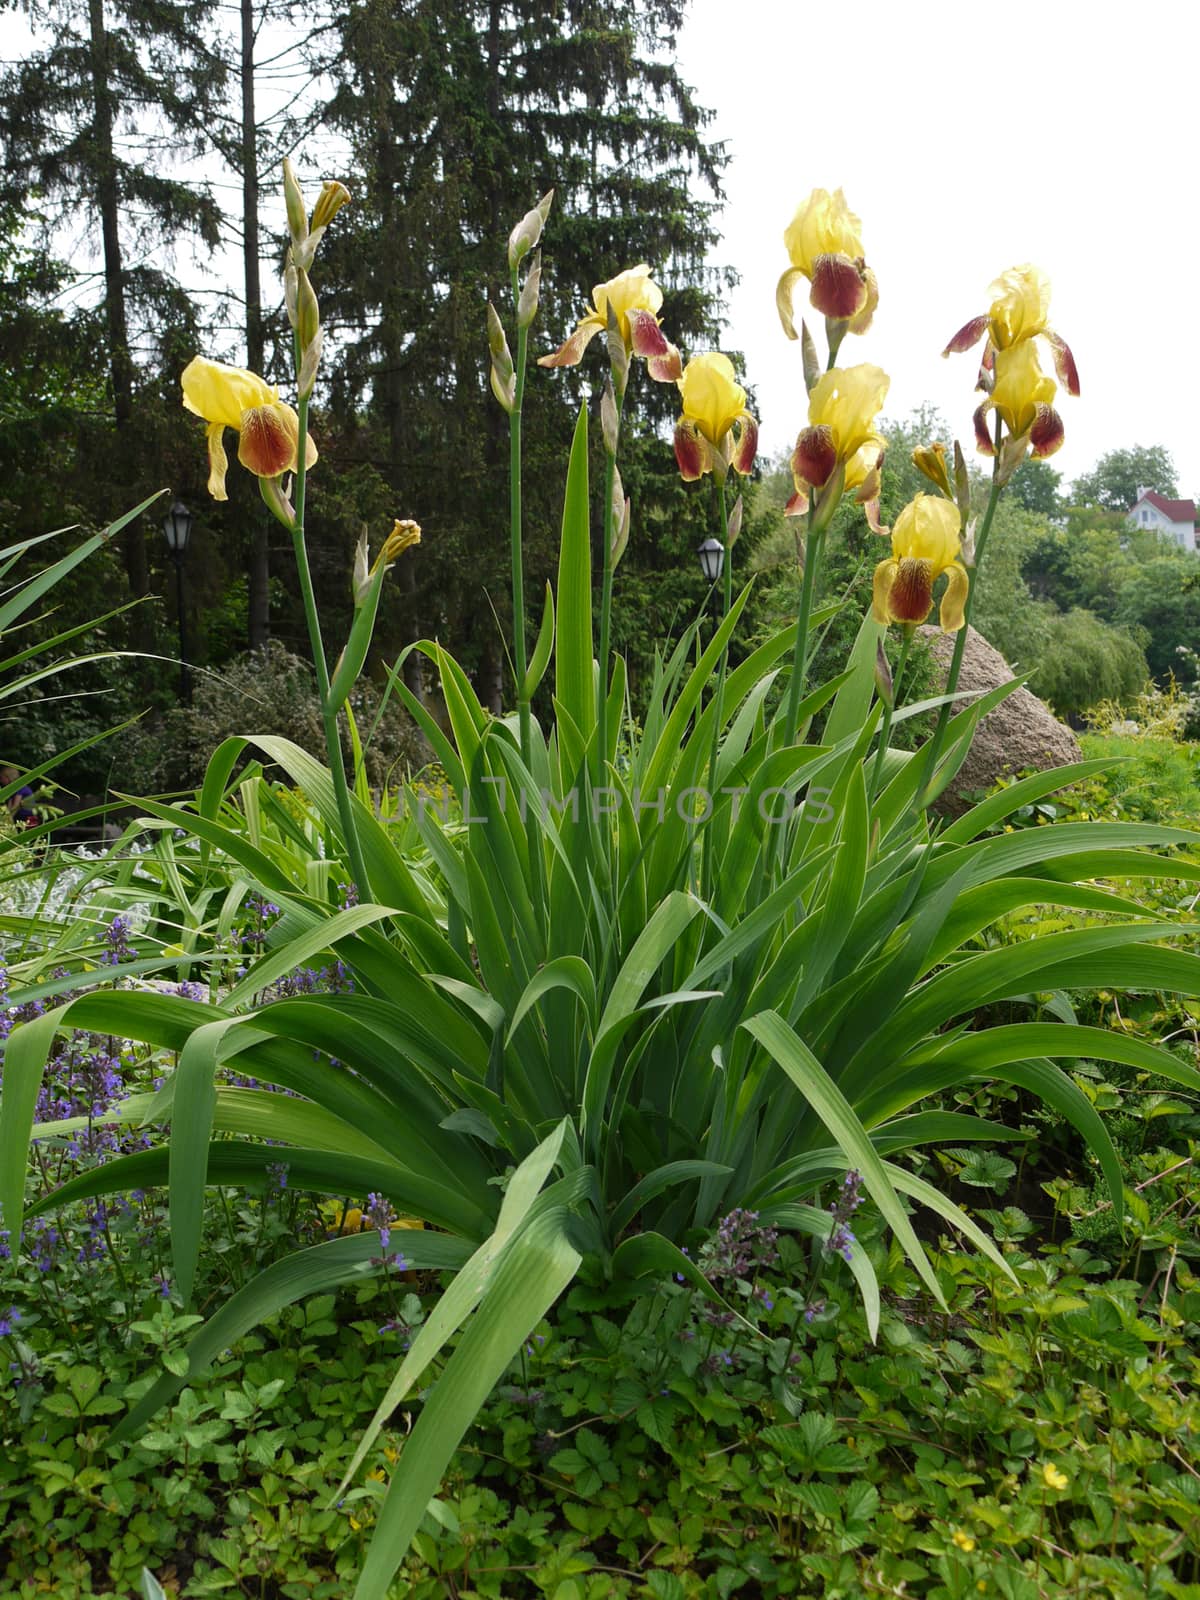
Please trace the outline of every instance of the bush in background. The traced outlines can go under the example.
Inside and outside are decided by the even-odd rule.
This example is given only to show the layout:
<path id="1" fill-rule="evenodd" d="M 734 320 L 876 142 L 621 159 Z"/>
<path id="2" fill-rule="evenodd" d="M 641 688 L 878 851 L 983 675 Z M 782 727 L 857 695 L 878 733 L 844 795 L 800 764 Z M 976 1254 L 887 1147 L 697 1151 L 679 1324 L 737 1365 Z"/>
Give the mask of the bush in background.
<path id="1" fill-rule="evenodd" d="M 223 672 L 204 671 L 195 680 L 193 705 L 176 707 L 155 720 L 141 724 L 122 741 L 120 767 L 122 787 L 133 793 L 160 793 L 197 788 L 209 758 L 225 737 L 249 731 L 285 737 L 316 756 L 324 751 L 324 734 L 312 666 L 274 640 L 264 649 L 237 656 Z M 426 743 L 406 713 L 390 699 L 377 725 L 382 693 L 370 680 L 359 680 L 350 702 L 365 747 L 366 774 L 372 786 L 395 783 L 428 760 Z M 351 770 L 353 753 L 343 729 L 343 757 Z"/>

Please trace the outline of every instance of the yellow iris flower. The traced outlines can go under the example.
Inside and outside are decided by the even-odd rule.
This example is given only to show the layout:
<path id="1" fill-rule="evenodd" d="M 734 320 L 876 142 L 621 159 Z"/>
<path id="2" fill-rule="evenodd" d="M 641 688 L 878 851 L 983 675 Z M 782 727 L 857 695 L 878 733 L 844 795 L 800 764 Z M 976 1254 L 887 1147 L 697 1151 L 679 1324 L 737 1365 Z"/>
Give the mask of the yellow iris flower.
<path id="1" fill-rule="evenodd" d="M 993 384 L 990 395 L 976 411 L 974 420 L 977 444 L 981 453 L 995 455 L 995 443 L 988 433 L 987 412 L 993 408 L 1002 419 L 1021 456 L 1027 444 L 1035 458 L 1045 458 L 1061 447 L 1065 434 L 1061 419 L 1051 403 L 1056 395 L 1056 383 L 1040 368 L 1036 346 L 1031 339 L 995 351 Z M 1012 448 L 1006 441 L 1005 451 Z"/>
<path id="2" fill-rule="evenodd" d="M 809 424 L 799 435 L 791 460 L 795 492 L 786 509 L 791 516 L 807 510 L 810 491 L 823 489 L 832 480 L 839 467 L 844 467 L 843 489 L 856 489 L 858 501 L 873 508 L 879 492 L 879 473 L 885 442 L 876 429 L 876 420 L 886 398 L 891 379 L 881 369 L 868 363 L 845 369 L 835 368 L 820 377 L 809 396 Z"/>
<path id="3" fill-rule="evenodd" d="M 239 435 L 238 460 L 259 478 L 274 479 L 297 468 L 299 421 L 295 410 L 278 399 L 278 390 L 252 372 L 196 356 L 182 373 L 183 406 L 208 422 L 207 438 L 210 467 L 208 491 L 218 501 L 228 500 L 225 484 L 228 462 L 223 443 L 224 429 L 233 428 Z M 310 469 L 319 457 L 311 436 L 307 437 L 306 464 Z"/>
<path id="4" fill-rule="evenodd" d="M 847 320 L 851 332 L 862 333 L 869 327 L 879 297 L 874 273 L 864 265 L 860 220 L 849 208 L 841 188 L 832 193 L 816 188 L 797 210 L 783 237 L 792 265 L 781 277 L 777 286 L 777 306 L 784 331 L 793 339 L 797 337 L 793 316 L 794 291 L 801 277 L 809 280 L 811 305 L 833 320 Z"/>
<path id="5" fill-rule="evenodd" d="M 991 304 L 987 313 L 974 317 L 954 335 L 943 352 L 943 356 L 969 350 L 987 333 L 983 362 L 984 373 L 990 371 L 996 355 L 1039 337 L 1044 338 L 1052 350 L 1058 380 L 1069 395 L 1078 396 L 1080 392 L 1078 373 L 1072 352 L 1063 338 L 1049 326 L 1050 284 L 1048 278 L 1034 265 L 1027 263 L 1006 270 L 990 286 Z"/>
<path id="6" fill-rule="evenodd" d="M 538 364 L 545 367 L 572 366 L 578 364 L 592 339 L 607 328 L 609 307 L 611 306 L 626 351 L 646 360 L 648 374 L 658 382 L 678 381 L 682 368 L 679 352 L 662 334 L 657 317 L 663 298 L 662 291 L 652 280 L 649 265 L 642 263 L 593 288 L 591 304 L 573 332 L 558 350 L 539 358 Z"/>
<path id="7" fill-rule="evenodd" d="M 943 631 L 954 632 L 964 625 L 969 582 L 968 572 L 958 559 L 961 549 L 961 519 L 956 504 L 939 496 L 919 494 L 900 512 L 892 531 L 892 556 L 878 563 L 874 573 L 872 610 L 876 621 L 886 626 L 892 622 L 911 626 L 925 621 L 933 606 L 933 584 L 944 571 L 949 579 L 940 605 L 939 620 Z"/>
<path id="8" fill-rule="evenodd" d="M 750 473 L 756 452 L 758 424 L 746 408 L 746 390 L 737 382 L 732 362 L 723 353 L 709 352 L 692 357 L 678 382 L 683 413 L 676 425 L 674 444 L 677 462 L 684 481 L 695 481 L 711 470 L 722 480 L 729 465 L 742 476 Z"/>

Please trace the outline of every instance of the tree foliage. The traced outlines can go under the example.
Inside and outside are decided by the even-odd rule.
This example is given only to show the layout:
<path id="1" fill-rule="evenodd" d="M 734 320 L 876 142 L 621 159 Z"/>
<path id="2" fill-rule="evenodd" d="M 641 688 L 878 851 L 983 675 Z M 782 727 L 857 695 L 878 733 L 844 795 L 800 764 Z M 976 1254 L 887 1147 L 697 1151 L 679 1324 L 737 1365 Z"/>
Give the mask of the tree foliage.
<path id="1" fill-rule="evenodd" d="M 683 8 L 666 0 L 644 3 L 447 4 L 447 0 L 352 0 L 335 14 L 340 50 L 327 120 L 350 140 L 360 202 L 329 249 L 327 307 L 342 336 L 330 394 L 344 450 L 369 461 L 398 498 L 396 513 L 415 517 L 428 531 L 419 556 L 400 562 L 397 602 L 384 621 L 393 645 L 432 631 L 450 639 L 498 705 L 502 672 L 497 621 L 507 618 L 507 509 L 493 489 L 507 452 L 505 420 L 487 386 L 484 339 L 486 302 L 508 303 L 503 236 L 542 192 L 555 189 L 555 207 L 547 233 L 542 326 L 548 349 L 579 318 L 593 284 L 645 259 L 667 292 L 662 317 L 674 341 L 709 343 L 715 330 L 715 284 L 704 266 L 723 157 L 702 135 L 707 115 L 695 104 L 669 57 Z M 552 564 L 560 506 L 548 461 L 559 458 L 579 403 L 598 401 L 601 367 L 589 360 L 577 374 L 532 372 L 526 395 L 526 577 L 535 614 Z M 660 472 L 647 459 L 630 468 L 640 520 L 617 581 L 691 562 L 688 499 L 665 460 Z M 665 420 L 667 401 L 635 374 L 630 403 L 654 425 Z M 712 200 L 695 198 L 696 179 L 708 186 Z"/>
<path id="2" fill-rule="evenodd" d="M 1073 485 L 1073 499 L 1077 505 L 1093 506 L 1112 511 L 1128 511 L 1135 503 L 1142 488 L 1149 488 L 1171 499 L 1178 495 L 1177 471 L 1169 452 L 1161 445 L 1147 446 L 1137 445 L 1107 452 L 1091 471 L 1078 478 Z"/>

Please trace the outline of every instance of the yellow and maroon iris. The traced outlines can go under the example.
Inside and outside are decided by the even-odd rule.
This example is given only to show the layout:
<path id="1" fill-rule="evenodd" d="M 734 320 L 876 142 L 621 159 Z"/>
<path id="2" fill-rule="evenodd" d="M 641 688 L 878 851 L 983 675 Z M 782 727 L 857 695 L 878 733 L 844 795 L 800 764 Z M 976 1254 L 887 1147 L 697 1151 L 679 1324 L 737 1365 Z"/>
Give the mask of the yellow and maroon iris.
<path id="1" fill-rule="evenodd" d="M 865 504 L 874 503 L 879 493 L 879 471 L 886 442 L 875 426 L 891 382 L 886 373 L 874 365 L 862 364 L 847 369 L 835 368 L 820 377 L 809 396 L 809 425 L 800 432 L 791 460 L 795 492 L 786 509 L 792 516 L 807 510 L 810 492 L 824 489 L 841 466 L 844 470 L 843 489 L 857 489 L 856 499 Z"/>
<path id="2" fill-rule="evenodd" d="M 802 277 L 810 282 L 810 303 L 818 310 L 835 321 L 847 321 L 850 332 L 863 333 L 869 327 L 879 298 L 875 275 L 864 263 L 860 219 L 850 210 L 841 188 L 832 193 L 816 188 L 798 209 L 783 238 L 792 265 L 777 283 L 777 306 L 782 324 L 789 338 L 797 338 L 793 314 L 794 291 Z"/>
<path id="3" fill-rule="evenodd" d="M 652 281 L 649 265 L 642 263 L 593 288 L 591 304 L 573 332 L 558 350 L 539 358 L 538 364 L 545 367 L 573 366 L 579 363 L 592 339 L 606 329 L 610 305 L 627 351 L 645 360 L 649 377 L 661 382 L 679 381 L 682 365 L 678 350 L 662 334 L 657 315 L 663 300 L 662 290 Z"/>
<path id="4" fill-rule="evenodd" d="M 751 472 L 757 448 L 758 424 L 746 407 L 746 391 L 737 381 L 731 360 L 721 353 L 709 352 L 692 357 L 678 382 L 683 412 L 676 425 L 673 447 L 683 480 L 694 481 L 711 471 L 722 480 L 729 466 L 743 476 Z"/>
<path id="5" fill-rule="evenodd" d="M 1067 343 L 1049 324 L 1050 286 L 1048 278 L 1037 267 L 1027 263 L 1006 270 L 989 288 L 992 299 L 988 312 L 973 318 L 954 335 L 943 352 L 943 356 L 969 350 L 987 333 L 983 362 L 984 371 L 990 373 L 997 355 L 1040 337 L 1046 340 L 1052 351 L 1058 380 L 1068 394 L 1077 397 L 1080 392 L 1079 379 L 1074 357 Z"/>
<path id="6" fill-rule="evenodd" d="M 294 409 L 279 400 L 278 390 L 250 371 L 196 356 L 182 373 L 183 405 L 208 423 L 207 437 L 210 467 L 208 490 L 220 502 L 228 498 L 225 485 L 228 461 L 222 441 L 227 427 L 239 433 L 238 460 L 259 478 L 274 479 L 296 470 L 300 422 Z M 319 456 L 311 435 L 306 440 L 306 466 L 312 468 Z"/>
<path id="7" fill-rule="evenodd" d="M 892 531 L 892 555 L 878 564 L 874 573 L 872 611 L 877 622 L 913 626 L 925 621 L 933 607 L 933 584 L 945 572 L 947 583 L 938 617 L 943 630 L 951 633 L 963 627 L 969 584 L 968 572 L 958 559 L 961 552 L 961 520 L 956 504 L 940 496 L 919 494 L 900 512 Z"/>
<path id="8" fill-rule="evenodd" d="M 995 352 L 991 394 L 976 410 L 974 419 L 977 447 L 984 455 L 993 455 L 996 447 L 988 429 L 987 412 L 993 408 L 1002 419 L 1014 441 L 1026 440 L 1034 458 L 1043 458 L 1056 452 L 1063 443 L 1065 432 L 1061 418 L 1051 403 L 1056 394 L 1056 383 L 1040 368 L 1036 346 L 1030 339 Z"/>

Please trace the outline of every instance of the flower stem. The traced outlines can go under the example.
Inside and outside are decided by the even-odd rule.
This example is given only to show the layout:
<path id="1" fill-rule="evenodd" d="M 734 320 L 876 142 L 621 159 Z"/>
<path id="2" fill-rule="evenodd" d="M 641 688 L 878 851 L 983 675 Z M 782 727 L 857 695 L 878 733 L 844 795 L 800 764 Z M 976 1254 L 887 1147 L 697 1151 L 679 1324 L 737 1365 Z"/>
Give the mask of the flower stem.
<path id="1" fill-rule="evenodd" d="M 716 774 L 720 736 L 724 713 L 723 704 L 729 645 L 727 640 L 721 654 L 714 698 L 715 705 L 709 765 L 708 792 L 708 813 L 712 814 L 716 791 Z M 728 542 L 728 523 L 725 478 L 717 480 L 718 505 L 721 541 L 725 551 L 722 571 L 723 581 L 723 601 L 722 622 L 729 616 L 732 599 L 732 552 Z M 711 822 L 705 825 L 701 875 L 702 893 L 708 894 L 712 886 L 711 860 L 712 842 Z"/>
<path id="2" fill-rule="evenodd" d="M 975 539 L 974 559 L 970 566 L 970 577 L 962 627 L 957 631 L 953 653 L 944 692 L 948 697 L 956 693 L 975 601 L 978 577 L 986 544 L 1002 488 L 998 481 L 1002 427 L 1001 419 L 997 416 L 994 442 L 995 454 L 992 482 L 987 505 Z M 951 712 L 951 702 L 948 698 L 940 709 L 937 723 L 930 743 L 931 757 L 928 766 L 927 786 L 935 774 Z"/>
<path id="3" fill-rule="evenodd" d="M 336 711 L 329 704 L 330 679 L 308 558 L 304 531 L 308 398 L 300 398 L 298 405 L 299 424 L 295 492 L 295 514 L 292 533 L 294 552 L 316 676 L 331 777 L 351 868 L 361 899 L 369 900 L 371 889 L 354 818 L 341 750 Z"/>
<path id="4" fill-rule="evenodd" d="M 613 553 L 614 519 L 613 493 L 616 469 L 616 455 L 606 452 L 603 516 L 602 586 L 599 647 L 598 732 L 598 775 L 603 782 L 603 766 L 607 758 L 608 738 L 607 701 L 608 697 L 611 618 L 613 583 Z M 623 386 L 616 398 L 618 432 L 624 404 L 625 392 Z"/>
<path id="5" fill-rule="evenodd" d="M 910 652 L 914 628 L 910 625 L 904 628 L 903 641 L 893 685 L 891 704 L 885 703 L 883 720 L 879 737 L 879 741 L 868 793 L 868 806 L 873 805 L 879 787 L 884 761 L 890 742 L 890 735 L 895 707 L 901 703 L 901 690 Z"/>
<path id="6" fill-rule="evenodd" d="M 806 541 L 804 568 L 785 727 L 785 747 L 793 744 L 797 735 L 799 708 L 808 665 L 809 626 L 817 572 L 822 547 L 823 533 L 813 531 L 814 507 L 809 508 L 809 534 Z"/>
<path id="7" fill-rule="evenodd" d="M 510 416 L 510 529 L 512 578 L 514 662 L 522 760 L 528 766 L 531 759 L 531 706 L 526 692 L 527 656 L 523 568 L 521 463 L 522 459 L 522 411 L 528 348 L 528 326 L 518 326 L 515 399 Z M 520 290 L 516 267 L 510 273 L 514 307 L 519 304 Z"/>

